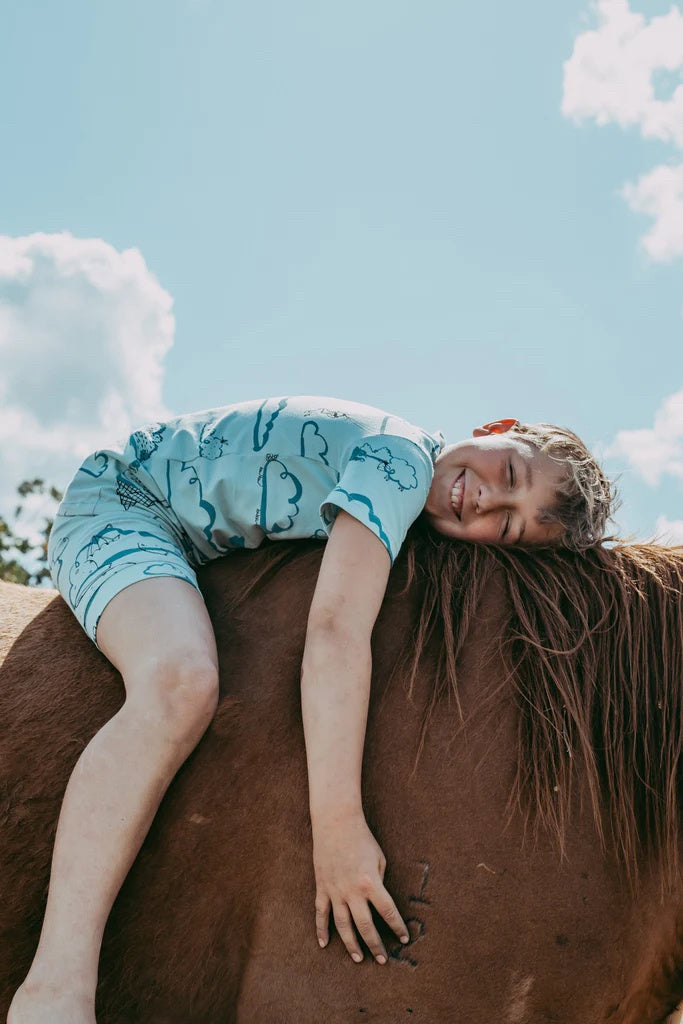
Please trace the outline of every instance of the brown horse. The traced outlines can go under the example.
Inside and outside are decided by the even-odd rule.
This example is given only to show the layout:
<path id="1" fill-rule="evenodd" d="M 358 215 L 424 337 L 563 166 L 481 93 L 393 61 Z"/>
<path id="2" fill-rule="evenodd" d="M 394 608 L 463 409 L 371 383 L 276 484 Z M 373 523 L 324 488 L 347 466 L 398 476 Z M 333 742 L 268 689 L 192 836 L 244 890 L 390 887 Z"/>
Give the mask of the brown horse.
<path id="1" fill-rule="evenodd" d="M 407 948 L 385 933 L 390 963 L 353 965 L 336 935 L 327 950 L 318 949 L 314 934 L 312 857 L 298 685 L 307 614 L 322 551 L 316 543 L 272 546 L 215 563 L 200 578 L 220 646 L 222 699 L 213 725 L 172 786 L 112 913 L 103 948 L 97 1008 L 100 1024 L 326 1024 L 420 1022 L 424 1024 L 652 1024 L 663 1022 L 683 996 L 683 906 L 678 847 L 683 737 L 683 552 L 649 547 L 604 549 L 587 556 L 499 552 L 445 544 L 415 532 L 394 570 L 375 633 L 373 689 L 363 771 L 367 818 L 388 858 L 387 883 L 411 929 Z M 0 880 L 0 1016 L 25 973 L 37 943 L 56 821 L 66 780 L 82 748 L 123 700 L 122 682 L 54 592 L 0 584 Z"/>

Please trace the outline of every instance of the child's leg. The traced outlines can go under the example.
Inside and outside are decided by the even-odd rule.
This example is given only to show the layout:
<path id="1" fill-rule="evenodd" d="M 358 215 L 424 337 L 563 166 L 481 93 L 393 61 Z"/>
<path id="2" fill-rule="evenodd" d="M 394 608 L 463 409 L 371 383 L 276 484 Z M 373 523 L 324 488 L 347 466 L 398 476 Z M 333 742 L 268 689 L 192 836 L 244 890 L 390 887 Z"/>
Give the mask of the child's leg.
<path id="1" fill-rule="evenodd" d="M 207 728 L 216 708 L 218 689 L 217 655 L 213 631 L 202 597 L 190 584 L 174 578 L 155 578 L 133 584 L 116 596 L 104 610 L 97 630 L 98 645 L 123 675 L 127 700 L 114 718 L 93 738 L 76 765 L 65 794 L 56 837 L 48 901 L 39 946 L 30 973 L 14 999 L 7 1021 L 11 1024 L 93 1024 L 98 961 L 103 930 L 115 898 L 147 832 L 168 784 Z"/>

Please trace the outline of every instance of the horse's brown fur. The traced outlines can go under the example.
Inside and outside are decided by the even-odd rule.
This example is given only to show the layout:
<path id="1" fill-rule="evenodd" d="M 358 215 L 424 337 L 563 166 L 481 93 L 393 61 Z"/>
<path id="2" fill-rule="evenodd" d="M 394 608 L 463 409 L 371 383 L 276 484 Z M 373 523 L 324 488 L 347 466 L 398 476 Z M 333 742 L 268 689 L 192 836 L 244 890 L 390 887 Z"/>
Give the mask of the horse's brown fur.
<path id="1" fill-rule="evenodd" d="M 410 924 L 412 943 L 405 949 L 386 935 L 392 955 L 388 966 L 352 964 L 336 936 L 327 951 L 318 950 L 313 929 L 313 884 L 298 683 L 307 612 L 321 557 L 320 544 L 282 545 L 215 563 L 200 578 L 220 645 L 222 696 L 215 722 L 172 786 L 113 912 L 103 948 L 98 1006 L 100 1024 L 311 1024 L 498 1021 L 507 1024 L 660 1024 L 683 996 L 683 919 L 677 861 L 681 686 L 681 554 L 647 550 L 604 552 L 580 563 L 561 555 L 508 554 L 437 546 L 417 535 L 393 574 L 374 636 L 374 676 L 364 769 L 365 811 L 390 864 L 386 882 Z M 27 968 L 37 940 L 61 795 L 79 751 L 124 699 L 121 679 L 86 638 L 61 599 L 51 593 L 0 584 L 0 880 L 0 1015 Z M 419 627 L 420 660 L 412 665 L 403 643 Z M 538 812 L 535 842 L 525 811 Z M 601 844 L 592 801 L 606 836 Z M 566 655 L 572 636 L 581 648 Z"/>

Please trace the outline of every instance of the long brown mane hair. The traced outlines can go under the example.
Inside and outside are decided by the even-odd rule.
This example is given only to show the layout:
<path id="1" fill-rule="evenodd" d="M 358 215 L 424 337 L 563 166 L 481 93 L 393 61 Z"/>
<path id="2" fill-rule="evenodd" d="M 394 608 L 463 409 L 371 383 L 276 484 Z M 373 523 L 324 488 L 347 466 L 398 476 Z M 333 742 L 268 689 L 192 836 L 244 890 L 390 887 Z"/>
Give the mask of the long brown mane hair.
<path id="1" fill-rule="evenodd" d="M 510 806 L 521 808 L 535 827 L 542 826 L 563 846 L 579 765 L 601 842 L 611 844 L 630 882 L 635 885 L 644 859 L 656 859 L 665 887 L 673 884 L 678 872 L 683 738 L 683 547 L 669 548 L 653 544 L 602 546 L 583 553 L 497 548 L 448 542 L 417 524 L 406 552 L 408 585 L 421 580 L 425 589 L 409 669 L 411 686 L 426 646 L 436 642 L 438 649 L 435 685 L 424 719 L 423 737 L 434 709 L 445 694 L 453 695 L 458 706 L 458 660 L 485 589 L 497 573 L 507 593 L 508 616 L 498 644 L 507 671 L 501 685 L 513 688 L 519 713 L 517 766 Z"/>

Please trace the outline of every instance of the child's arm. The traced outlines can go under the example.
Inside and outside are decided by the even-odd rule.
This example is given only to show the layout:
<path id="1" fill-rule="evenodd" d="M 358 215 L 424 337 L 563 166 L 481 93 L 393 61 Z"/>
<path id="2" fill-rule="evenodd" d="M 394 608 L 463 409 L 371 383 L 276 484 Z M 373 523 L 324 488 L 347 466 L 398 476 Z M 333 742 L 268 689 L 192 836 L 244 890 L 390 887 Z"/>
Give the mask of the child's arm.
<path id="1" fill-rule="evenodd" d="M 371 633 L 384 596 L 391 562 L 385 546 L 368 528 L 348 514 L 340 510 L 326 547 L 310 611 L 302 669 L 302 705 L 307 754 L 316 882 L 316 930 L 321 946 L 327 943 L 330 908 L 342 940 L 355 960 L 362 958 L 353 922 L 374 956 L 387 957 L 367 904 L 372 904 L 400 938 L 408 939 L 408 931 L 383 883 L 385 858 L 365 822 L 361 799 L 361 769 L 371 673 Z"/>

